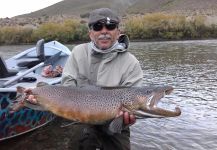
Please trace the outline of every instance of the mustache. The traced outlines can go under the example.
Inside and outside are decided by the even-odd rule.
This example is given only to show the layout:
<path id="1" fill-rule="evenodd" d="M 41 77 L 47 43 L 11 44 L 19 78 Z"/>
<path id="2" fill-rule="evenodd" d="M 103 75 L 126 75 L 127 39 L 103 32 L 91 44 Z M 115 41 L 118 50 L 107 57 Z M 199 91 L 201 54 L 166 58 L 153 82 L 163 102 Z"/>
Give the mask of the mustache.
<path id="1" fill-rule="evenodd" d="M 107 34 L 101 34 L 98 38 L 98 40 L 107 40 L 111 39 L 111 35 Z"/>

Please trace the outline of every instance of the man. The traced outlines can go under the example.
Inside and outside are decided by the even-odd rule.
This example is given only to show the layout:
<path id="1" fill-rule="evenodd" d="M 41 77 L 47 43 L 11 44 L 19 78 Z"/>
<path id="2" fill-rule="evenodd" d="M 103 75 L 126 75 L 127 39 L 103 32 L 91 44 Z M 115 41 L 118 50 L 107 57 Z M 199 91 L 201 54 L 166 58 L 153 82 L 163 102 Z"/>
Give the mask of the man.
<path id="1" fill-rule="evenodd" d="M 120 31 L 118 27 L 120 22 L 119 17 L 111 10 L 107 8 L 101 8 L 95 10 L 90 13 L 88 25 L 89 27 L 89 36 L 92 42 L 78 45 L 74 47 L 71 54 L 64 67 L 62 77 L 62 85 L 67 86 L 76 86 L 95 85 L 104 87 L 127 86 L 138 86 L 141 84 L 143 75 L 140 65 L 137 59 L 131 54 L 127 50 L 129 42 L 127 35 L 120 35 Z M 128 126 L 135 123 L 135 117 L 126 112 L 122 112 L 116 117 L 123 116 L 124 122 L 123 129 L 121 134 L 117 133 L 111 133 L 106 126 L 97 126 L 83 125 L 77 130 L 81 130 L 81 134 L 79 141 L 79 149 L 86 149 L 90 150 L 94 149 L 113 150 L 121 150 L 130 149 L 130 145 L 129 138 L 130 135 Z"/>

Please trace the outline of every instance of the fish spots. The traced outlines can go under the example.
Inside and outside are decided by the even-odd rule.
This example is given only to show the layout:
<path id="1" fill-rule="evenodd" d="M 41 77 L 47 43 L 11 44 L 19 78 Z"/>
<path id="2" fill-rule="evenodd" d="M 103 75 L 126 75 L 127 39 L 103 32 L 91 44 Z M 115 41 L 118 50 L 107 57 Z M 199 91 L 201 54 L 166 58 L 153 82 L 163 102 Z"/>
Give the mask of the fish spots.
<path id="1" fill-rule="evenodd" d="M 52 85 L 54 86 L 47 86 L 34 88 L 32 93 L 38 95 L 38 103 L 44 108 L 59 116 L 72 120 L 79 120 L 80 122 L 94 124 L 101 123 L 112 119 L 116 116 L 119 111 L 120 113 L 120 108 L 124 108 L 128 111 L 136 111 L 137 109 L 145 107 L 148 102 L 143 98 L 149 97 L 151 93 L 155 94 L 160 94 L 166 90 L 167 90 L 167 87 L 153 88 L 147 87 L 117 88 L 112 89 L 112 88 L 107 89 L 99 88 L 80 88 L 74 87 L 76 88 L 61 86 Z M 144 108 L 144 112 L 151 114 L 164 112 L 157 109 L 152 109 L 152 110 Z M 36 116 L 37 113 L 33 114 L 31 112 L 30 116 Z M 160 99 L 162 97 L 157 96 L 156 99 Z M 166 116 L 166 113 L 172 113 L 164 110 Z M 35 124 L 35 121 L 30 123 Z"/>

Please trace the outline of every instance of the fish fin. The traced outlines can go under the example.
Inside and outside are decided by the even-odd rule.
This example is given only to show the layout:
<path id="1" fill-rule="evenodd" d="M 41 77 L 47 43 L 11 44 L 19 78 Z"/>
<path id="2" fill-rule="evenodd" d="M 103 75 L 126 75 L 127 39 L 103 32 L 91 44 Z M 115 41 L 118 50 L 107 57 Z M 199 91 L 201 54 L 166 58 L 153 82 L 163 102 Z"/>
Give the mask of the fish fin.
<path id="1" fill-rule="evenodd" d="M 38 82 L 36 86 L 39 87 L 50 85 L 48 83 L 44 82 Z"/>
<path id="2" fill-rule="evenodd" d="M 17 93 L 23 94 L 25 89 L 24 87 L 18 86 L 15 88 L 17 89 Z"/>
<path id="3" fill-rule="evenodd" d="M 9 113 L 13 113 L 19 110 L 24 107 L 25 107 L 23 102 L 19 101 L 20 102 L 16 102 L 10 103 L 8 108 L 9 112 Z"/>
<path id="4" fill-rule="evenodd" d="M 111 133 L 112 134 L 117 133 L 121 133 L 121 132 L 123 128 L 123 116 L 124 115 L 120 116 L 111 121 L 111 122 L 108 127 L 108 128 Z"/>
<path id="5" fill-rule="evenodd" d="M 24 100 L 24 96 L 23 98 L 25 88 L 24 88 L 20 86 L 15 87 L 17 88 L 17 91 L 15 99 L 13 102 L 23 101 Z"/>
<path id="6" fill-rule="evenodd" d="M 31 102 L 25 101 L 24 106 L 30 108 L 34 110 L 45 111 L 46 111 L 46 109 L 39 105 L 30 103 Z"/>
<path id="7" fill-rule="evenodd" d="M 14 102 L 10 104 L 8 109 L 10 112 L 11 113 L 15 112 L 25 107 L 35 110 L 44 111 L 48 111 L 41 106 L 36 104 L 32 104 L 32 103 L 22 99 L 21 97 L 21 100 L 15 101 Z"/>
<path id="8" fill-rule="evenodd" d="M 63 128 L 76 124 L 80 124 L 80 122 L 78 121 L 73 121 L 69 123 L 61 123 L 63 124 L 59 127 Z"/>

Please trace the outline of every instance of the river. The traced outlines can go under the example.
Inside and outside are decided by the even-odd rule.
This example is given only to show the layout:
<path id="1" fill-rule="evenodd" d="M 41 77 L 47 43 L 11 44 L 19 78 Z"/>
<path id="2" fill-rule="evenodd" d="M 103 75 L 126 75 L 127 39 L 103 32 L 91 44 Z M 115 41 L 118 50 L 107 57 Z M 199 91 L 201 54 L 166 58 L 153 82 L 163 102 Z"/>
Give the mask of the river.
<path id="1" fill-rule="evenodd" d="M 172 109 L 177 105 L 181 108 L 182 112 L 181 116 L 174 118 L 148 119 L 138 120 L 131 128 L 131 142 L 132 150 L 213 150 L 217 150 L 217 98 L 217 40 L 199 40 L 195 41 L 141 42 L 133 42 L 130 44 L 131 52 L 137 57 L 141 64 L 144 72 L 144 85 L 172 85 L 175 89 L 172 94 L 162 99 L 161 106 Z M 61 132 L 65 132 L 62 138 L 55 140 L 56 144 L 45 144 L 49 138 L 45 134 L 40 136 L 39 132 L 57 131 L 59 135 L 61 131 L 56 127 L 60 121 L 53 122 L 48 125 L 29 134 L 25 135 L 20 139 L 15 139 L 2 143 L 3 148 L 17 149 L 23 146 L 27 148 L 32 146 L 31 150 L 46 149 L 50 149 L 54 150 L 63 149 L 73 149 L 73 145 L 69 143 L 71 139 L 67 138 L 69 129 L 62 129 Z M 18 52 L 31 46 L 30 44 L 25 46 L 0 46 L 0 53 L 5 59 Z M 36 143 L 30 140 L 36 136 Z M 18 141 L 22 144 L 17 144 Z M 42 146 L 36 146 L 37 144 Z M 13 144 L 18 146 L 13 146 Z"/>

